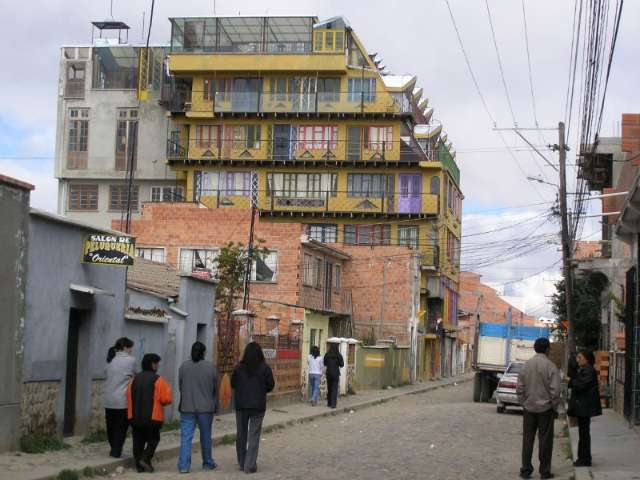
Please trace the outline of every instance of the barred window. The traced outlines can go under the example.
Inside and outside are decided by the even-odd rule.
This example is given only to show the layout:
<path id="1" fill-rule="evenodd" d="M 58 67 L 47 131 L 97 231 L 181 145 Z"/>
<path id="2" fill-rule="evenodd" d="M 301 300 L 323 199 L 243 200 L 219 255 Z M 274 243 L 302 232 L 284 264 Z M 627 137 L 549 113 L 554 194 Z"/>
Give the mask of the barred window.
<path id="1" fill-rule="evenodd" d="M 398 228 L 398 241 L 399 245 L 404 245 L 409 247 L 413 249 L 417 249 L 419 241 L 419 226 L 411 226 L 399 225 Z"/>
<path id="2" fill-rule="evenodd" d="M 344 225 L 344 243 L 348 245 L 390 245 L 390 225 L 386 224 L 376 224 L 374 225 Z"/>
<path id="3" fill-rule="evenodd" d="M 98 210 L 98 184 L 72 184 L 69 186 L 68 209 L 71 210 Z"/>
<path id="4" fill-rule="evenodd" d="M 349 197 L 371 197 L 380 198 L 393 192 L 393 185 L 394 179 L 393 175 L 379 174 L 348 174 L 348 191 L 347 193 Z"/>
<path id="5" fill-rule="evenodd" d="M 335 243 L 337 240 L 337 224 L 309 224 L 308 227 L 308 234 L 311 239 L 324 243 Z"/>

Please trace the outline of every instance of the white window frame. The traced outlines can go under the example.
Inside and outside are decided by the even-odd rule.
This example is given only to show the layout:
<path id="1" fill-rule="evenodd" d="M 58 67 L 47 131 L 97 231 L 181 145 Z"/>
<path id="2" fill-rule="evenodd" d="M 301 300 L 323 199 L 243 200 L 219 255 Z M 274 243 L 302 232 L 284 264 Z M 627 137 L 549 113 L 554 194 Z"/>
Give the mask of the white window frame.
<path id="1" fill-rule="evenodd" d="M 180 198 L 184 198 L 184 187 L 180 185 L 168 185 L 170 186 L 155 185 L 150 188 L 149 202 L 156 203 L 164 202 L 164 189 L 171 189 L 171 194 L 174 199 L 179 197 L 176 193 L 179 188 L 180 192 Z M 160 196 L 158 200 L 154 200 L 154 189 L 159 189 Z"/>
<path id="2" fill-rule="evenodd" d="M 217 268 L 217 259 L 221 250 L 217 247 L 207 246 L 184 246 L 179 248 L 178 257 L 177 261 L 178 265 L 178 271 L 185 273 L 192 273 L 195 267 L 193 259 L 191 260 L 192 266 L 190 270 L 183 270 L 183 251 L 191 251 L 198 250 L 208 252 L 214 252 L 213 263 L 212 267 L 210 272 L 212 276 L 216 274 Z M 206 267 L 206 256 L 205 258 L 205 269 Z"/>
<path id="3" fill-rule="evenodd" d="M 138 258 L 142 258 L 153 262 L 160 263 L 165 263 L 166 257 L 166 247 L 150 246 L 136 246 L 135 251 L 135 256 Z M 162 251 L 162 260 L 160 261 L 153 259 L 153 252 L 151 252 L 151 258 L 147 258 L 139 255 L 139 250 L 158 250 Z"/>
<path id="4" fill-rule="evenodd" d="M 256 280 L 256 273 L 257 261 L 254 259 L 252 263 L 251 280 L 252 282 L 261 283 L 276 283 L 278 279 L 279 255 L 279 251 L 275 250 L 270 250 L 264 260 L 265 264 L 273 271 L 273 277 L 269 280 Z M 267 260 L 271 255 L 275 255 L 275 261 L 270 265 Z"/>

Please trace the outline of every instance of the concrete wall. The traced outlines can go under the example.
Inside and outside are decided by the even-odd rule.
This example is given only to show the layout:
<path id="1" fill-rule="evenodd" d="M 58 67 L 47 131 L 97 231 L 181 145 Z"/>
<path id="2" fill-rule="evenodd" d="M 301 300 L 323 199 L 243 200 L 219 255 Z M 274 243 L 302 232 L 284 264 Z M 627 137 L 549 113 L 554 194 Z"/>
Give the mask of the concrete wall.
<path id="1" fill-rule="evenodd" d="M 119 212 L 110 212 L 108 208 L 109 195 L 108 184 L 125 182 L 125 171 L 115 170 L 115 155 L 117 116 L 119 108 L 138 108 L 136 90 L 121 90 L 91 89 L 92 72 L 91 49 L 88 49 L 88 57 L 86 61 L 84 99 L 65 98 L 64 93 L 67 62 L 85 61 L 83 59 L 67 60 L 61 53 L 57 113 L 55 175 L 59 180 L 58 203 L 58 212 L 83 221 L 109 228 L 112 218 L 120 218 Z M 140 200 L 149 201 L 151 185 L 174 185 L 176 176 L 166 164 L 166 147 L 168 123 L 164 108 L 158 104 L 159 91 L 150 90 L 148 100 L 140 104 L 138 115 L 137 167 L 135 174 L 136 180 L 140 181 Z M 68 113 L 70 108 L 89 108 L 88 162 L 87 169 L 67 169 Z M 67 210 L 68 185 L 73 182 L 82 183 L 94 183 L 87 180 L 93 180 L 100 183 L 98 210 L 93 212 L 76 212 Z"/>
<path id="2" fill-rule="evenodd" d="M 91 419 L 91 406 L 97 394 L 91 383 L 104 379 L 105 357 L 108 349 L 118 337 L 124 334 L 123 315 L 126 270 L 120 267 L 84 264 L 80 262 L 83 238 L 91 230 L 57 221 L 32 213 L 29 226 L 28 273 L 26 287 L 26 314 L 24 334 L 24 378 L 26 395 L 23 399 L 23 416 L 33 420 L 23 425 L 23 432 L 40 431 L 62 432 L 64 412 L 67 362 L 67 346 L 70 310 L 77 307 L 82 315 L 79 338 L 75 433 L 87 432 Z M 96 287 L 109 291 L 114 295 L 95 295 L 71 292 L 70 283 Z M 55 394 L 56 400 L 50 405 L 37 401 L 44 391 L 47 397 Z"/>
<path id="3" fill-rule="evenodd" d="M 362 346 L 357 349 L 356 372 L 356 387 L 360 389 L 378 389 L 385 388 L 389 386 L 396 387 L 410 383 L 411 357 L 409 348 L 403 348 L 375 346 Z"/>
<path id="4" fill-rule="evenodd" d="M 25 298 L 25 280 L 27 263 L 25 254 L 28 237 L 29 190 L 8 184 L 4 182 L 0 182 L 0 242 L 2 246 L 2 255 L 0 255 L 0 305 L 2 305 L 2 317 L 0 321 L 0 391 L 0 451 L 14 449 L 17 445 L 20 428 L 21 370 Z"/>

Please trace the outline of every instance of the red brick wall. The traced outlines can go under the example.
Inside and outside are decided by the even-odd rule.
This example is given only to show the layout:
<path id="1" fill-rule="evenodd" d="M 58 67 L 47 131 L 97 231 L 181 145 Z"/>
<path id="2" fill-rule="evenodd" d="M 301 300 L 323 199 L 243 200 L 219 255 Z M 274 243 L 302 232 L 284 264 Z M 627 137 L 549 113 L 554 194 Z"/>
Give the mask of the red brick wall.
<path id="1" fill-rule="evenodd" d="M 414 279 L 411 270 L 411 259 L 415 254 L 405 247 L 390 247 L 340 246 L 341 250 L 351 255 L 353 259 L 346 264 L 342 284 L 351 288 L 353 297 L 353 319 L 357 338 L 362 338 L 368 335 L 373 326 L 377 339 L 396 337 L 399 345 L 409 345 L 410 323 L 412 311 L 412 282 L 420 279 Z M 383 282 L 383 272 L 385 260 L 387 264 L 386 282 Z M 383 319 L 381 323 L 381 307 L 384 302 Z"/>

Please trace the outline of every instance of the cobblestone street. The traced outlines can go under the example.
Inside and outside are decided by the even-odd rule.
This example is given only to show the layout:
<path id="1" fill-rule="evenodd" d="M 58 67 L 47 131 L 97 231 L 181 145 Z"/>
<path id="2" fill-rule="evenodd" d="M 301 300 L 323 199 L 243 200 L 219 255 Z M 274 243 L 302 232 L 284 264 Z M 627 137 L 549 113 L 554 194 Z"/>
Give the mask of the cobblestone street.
<path id="1" fill-rule="evenodd" d="M 515 411 L 502 415 L 496 413 L 495 404 L 475 404 L 471 402 L 471 382 L 418 395 L 409 395 L 393 401 L 349 414 L 339 415 L 291 427 L 265 435 L 262 439 L 258 464 L 260 472 L 252 478 L 270 479 L 315 478 L 346 479 L 396 478 L 409 479 L 505 479 L 518 478 L 521 440 L 521 414 Z M 208 478 L 243 479 L 248 477 L 236 469 L 234 445 L 216 447 L 213 454 L 220 468 L 214 473 L 201 471 L 198 453 L 193 456 L 194 467 L 189 478 L 200 479 Z M 557 422 L 553 467 L 557 478 L 569 478 L 570 471 L 565 454 L 566 441 L 562 436 L 562 426 Z M 174 460 L 157 464 L 157 471 L 153 478 L 171 479 L 186 477 L 177 474 Z M 120 478 L 127 479 L 141 478 L 139 474 L 129 470 Z"/>

